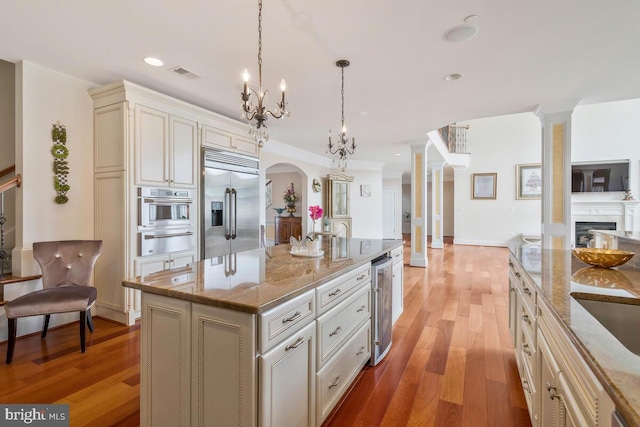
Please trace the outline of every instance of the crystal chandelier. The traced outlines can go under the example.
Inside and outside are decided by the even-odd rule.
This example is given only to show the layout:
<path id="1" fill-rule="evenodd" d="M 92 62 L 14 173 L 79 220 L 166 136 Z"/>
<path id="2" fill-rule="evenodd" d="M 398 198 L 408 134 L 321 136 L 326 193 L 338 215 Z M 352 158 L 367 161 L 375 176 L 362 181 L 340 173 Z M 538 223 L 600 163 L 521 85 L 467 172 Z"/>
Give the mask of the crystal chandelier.
<path id="1" fill-rule="evenodd" d="M 265 123 L 269 115 L 277 119 L 290 114 L 286 109 L 285 94 L 286 84 L 283 78 L 280 86 L 282 93 L 281 98 L 281 102 L 275 104 L 277 108 L 275 112 L 270 111 L 266 108 L 267 94 L 268 91 L 263 91 L 262 84 L 262 0 L 258 0 L 259 9 L 258 20 L 258 57 L 259 85 L 258 92 L 250 88 L 248 84 L 249 78 L 249 74 L 246 68 L 243 74 L 244 88 L 241 94 L 242 102 L 243 116 L 248 122 L 250 135 L 257 142 L 259 147 L 263 147 L 265 141 L 269 139 L 267 128 Z M 251 100 L 251 91 L 257 97 L 257 105 L 253 106 Z"/>
<path id="2" fill-rule="evenodd" d="M 329 132 L 329 143 L 326 152 L 334 155 L 334 162 L 338 159 L 338 167 L 344 172 L 348 163 L 347 155 L 354 155 L 356 147 L 355 138 L 352 138 L 350 142 L 346 135 L 346 129 L 344 115 L 344 68 L 348 67 L 351 63 L 347 60 L 339 60 L 335 64 L 341 68 L 342 76 L 341 94 L 342 100 L 342 112 L 341 121 L 342 125 L 341 130 L 338 135 L 339 139 L 335 145 L 332 141 L 332 134 L 330 129 Z"/>

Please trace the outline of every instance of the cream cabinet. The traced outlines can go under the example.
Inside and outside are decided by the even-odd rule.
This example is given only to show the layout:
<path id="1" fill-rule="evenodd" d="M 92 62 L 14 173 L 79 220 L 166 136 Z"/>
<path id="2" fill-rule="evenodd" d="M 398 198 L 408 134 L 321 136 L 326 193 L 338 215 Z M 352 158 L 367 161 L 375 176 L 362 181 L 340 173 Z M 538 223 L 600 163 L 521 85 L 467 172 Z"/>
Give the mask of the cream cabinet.
<path id="1" fill-rule="evenodd" d="M 403 311 L 403 300 L 404 296 L 403 287 L 403 248 L 399 247 L 390 252 L 390 256 L 393 260 L 392 275 L 392 323 L 395 323 Z"/>
<path id="2" fill-rule="evenodd" d="M 259 157 L 259 147 L 252 139 L 240 136 L 240 135 L 206 125 L 202 126 L 202 145 L 205 146 L 241 153 L 255 157 Z"/>
<path id="3" fill-rule="evenodd" d="M 315 348 L 316 344 L 315 335 L 315 325 L 311 323 L 299 331 L 295 333 L 267 352 L 259 357 L 260 387 L 259 402 L 260 426 L 264 427 L 295 426 L 304 426 L 315 427 L 315 407 L 316 403 L 315 392 Z"/>
<path id="4" fill-rule="evenodd" d="M 135 111 L 135 184 L 159 187 L 196 187 L 198 158 L 197 122 L 176 116 L 142 105 L 137 105 Z"/>
<path id="5" fill-rule="evenodd" d="M 195 251 L 189 251 L 185 252 L 179 252 L 155 256 L 143 257 L 139 257 L 134 260 L 134 266 L 135 276 L 144 276 L 164 270 L 174 268 L 178 268 L 183 267 L 196 261 L 196 255 Z"/>
<path id="6" fill-rule="evenodd" d="M 614 407 L 613 402 L 586 363 L 554 315 L 536 286 L 516 258 L 510 253 L 509 264 L 509 326 L 515 349 L 515 354 L 521 381 L 533 426 L 544 427 L 563 426 L 608 426 Z"/>

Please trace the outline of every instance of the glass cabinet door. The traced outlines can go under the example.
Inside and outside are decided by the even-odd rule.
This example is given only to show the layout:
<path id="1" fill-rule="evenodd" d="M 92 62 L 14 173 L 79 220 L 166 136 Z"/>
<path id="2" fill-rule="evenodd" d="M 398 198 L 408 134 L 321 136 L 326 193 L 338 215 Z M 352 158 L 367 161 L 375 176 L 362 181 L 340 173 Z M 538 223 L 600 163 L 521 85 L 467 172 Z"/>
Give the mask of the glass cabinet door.
<path id="1" fill-rule="evenodd" d="M 352 180 L 353 182 L 353 177 L 342 175 L 329 175 L 328 177 L 329 187 L 329 213 L 331 218 L 346 218 L 350 216 L 349 197 L 349 185 Z"/>

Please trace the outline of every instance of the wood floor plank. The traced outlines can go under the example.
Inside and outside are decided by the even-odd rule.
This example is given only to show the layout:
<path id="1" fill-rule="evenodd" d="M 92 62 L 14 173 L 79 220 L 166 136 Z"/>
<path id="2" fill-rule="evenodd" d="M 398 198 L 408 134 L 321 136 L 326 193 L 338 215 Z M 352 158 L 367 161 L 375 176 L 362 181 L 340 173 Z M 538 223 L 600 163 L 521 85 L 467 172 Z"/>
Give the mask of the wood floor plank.
<path id="1" fill-rule="evenodd" d="M 487 379 L 497 381 L 506 384 L 506 377 L 504 363 L 496 318 L 493 313 L 485 312 L 483 318 L 483 325 L 486 365 L 486 373 Z"/>
<path id="2" fill-rule="evenodd" d="M 418 391 L 415 397 L 407 425 L 412 427 L 417 426 L 430 427 L 435 426 L 437 409 L 440 399 L 440 392 L 443 382 L 443 376 L 429 372 L 425 372 L 422 377 Z"/>
<path id="3" fill-rule="evenodd" d="M 465 375 L 466 349 L 450 346 L 449 353 L 444 375 L 443 385 L 441 391 L 440 398 L 449 402 L 461 405 L 463 404 L 463 398 L 465 382 L 464 381 Z"/>
<path id="4" fill-rule="evenodd" d="M 511 405 L 507 385 L 503 383 L 491 380 L 487 380 L 486 384 L 487 404 L 487 418 L 490 426 L 496 426 L 498 425 L 506 427 L 513 426 L 513 417 L 511 411 Z"/>
<path id="5" fill-rule="evenodd" d="M 475 333 L 470 333 L 469 340 L 469 344 L 466 355 L 464 385 L 463 406 L 463 425 L 468 426 L 488 426 L 487 419 L 486 394 L 486 375 L 484 341 L 483 335 L 480 331 Z"/>

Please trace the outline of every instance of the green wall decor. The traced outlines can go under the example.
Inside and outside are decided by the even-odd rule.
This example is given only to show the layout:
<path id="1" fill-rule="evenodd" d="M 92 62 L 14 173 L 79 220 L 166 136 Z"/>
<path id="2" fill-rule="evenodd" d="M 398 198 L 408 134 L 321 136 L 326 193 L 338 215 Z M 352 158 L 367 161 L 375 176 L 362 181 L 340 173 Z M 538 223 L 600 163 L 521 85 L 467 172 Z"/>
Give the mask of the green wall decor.
<path id="1" fill-rule="evenodd" d="M 65 126 L 63 126 L 59 121 L 52 125 L 52 140 L 54 144 L 51 150 L 51 152 L 54 158 L 53 168 L 54 174 L 54 186 L 57 193 L 55 200 L 56 203 L 61 204 L 68 202 L 68 198 L 66 194 L 70 189 L 70 187 L 67 183 L 67 176 L 69 172 L 69 168 L 67 160 L 66 160 L 69 154 L 69 150 L 66 146 L 67 135 Z"/>

